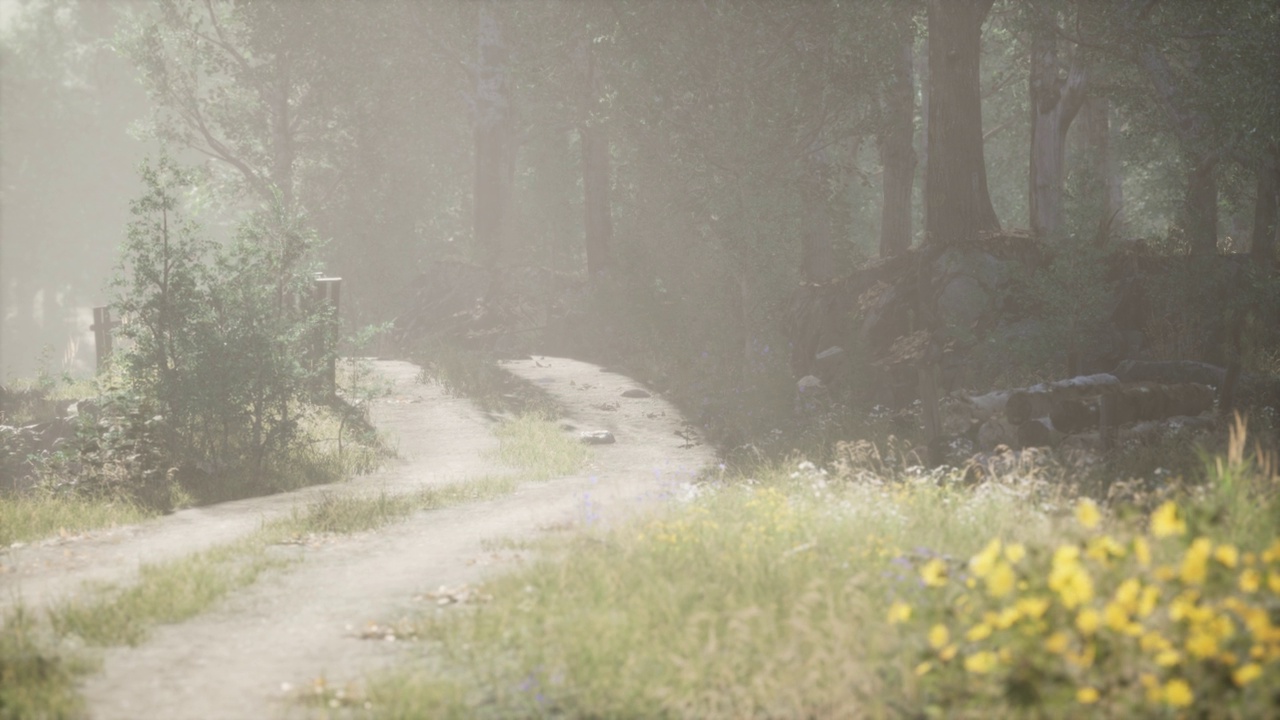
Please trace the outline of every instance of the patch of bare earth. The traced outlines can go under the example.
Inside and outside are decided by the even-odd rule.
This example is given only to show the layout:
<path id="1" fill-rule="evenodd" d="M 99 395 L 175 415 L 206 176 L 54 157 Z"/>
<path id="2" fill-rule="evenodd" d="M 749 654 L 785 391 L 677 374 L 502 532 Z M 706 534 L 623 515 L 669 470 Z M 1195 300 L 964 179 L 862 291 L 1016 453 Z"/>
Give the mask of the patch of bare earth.
<path id="1" fill-rule="evenodd" d="M 638 386 L 627 378 L 572 359 L 540 358 L 506 363 L 505 368 L 550 392 L 565 409 L 571 432 L 609 430 L 617 443 L 593 446 L 589 466 L 578 475 L 524 485 L 503 498 L 419 513 L 381 530 L 300 546 L 281 546 L 279 552 L 300 554 L 303 561 L 270 575 L 192 621 L 157 628 L 140 647 L 108 649 L 102 670 L 82 687 L 93 718 L 258 718 L 291 713 L 294 689 L 322 676 L 333 686 L 344 685 L 399 657 L 403 643 L 387 641 L 381 627 L 425 602 L 438 602 L 437 589 L 469 586 L 518 559 L 519 553 L 493 551 L 494 541 L 532 537 L 541 530 L 588 522 L 608 522 L 679 489 L 714 457 L 706 446 L 691 446 L 680 435 L 682 420 L 673 406 L 658 397 L 623 397 Z M 44 603 L 75 593 L 85 578 L 129 582 L 140 563 L 179 556 L 253 531 L 263 521 L 326 492 L 398 492 L 510 471 L 495 464 L 492 422 L 466 400 L 448 397 L 438 387 L 416 383 L 417 368 L 407 363 L 377 362 L 378 370 L 395 383 L 393 393 L 374 407 L 374 422 L 396 442 L 401 459 L 382 471 L 344 485 L 181 512 L 149 523 L 71 542 L 49 543 L 0 556 L 10 571 L 0 575 L 0 595 Z"/>

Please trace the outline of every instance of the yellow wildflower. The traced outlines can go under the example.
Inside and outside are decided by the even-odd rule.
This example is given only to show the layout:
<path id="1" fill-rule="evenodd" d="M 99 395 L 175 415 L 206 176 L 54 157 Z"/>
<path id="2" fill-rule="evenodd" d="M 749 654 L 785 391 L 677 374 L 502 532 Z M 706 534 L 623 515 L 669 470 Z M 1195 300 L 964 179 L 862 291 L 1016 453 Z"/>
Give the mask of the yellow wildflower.
<path id="1" fill-rule="evenodd" d="M 1214 552 L 1214 558 L 1223 565 L 1229 568 L 1235 568 L 1239 561 L 1239 553 L 1236 547 L 1229 544 L 1225 544 L 1218 547 Z"/>
<path id="2" fill-rule="evenodd" d="M 1280 573 L 1274 572 L 1270 572 L 1268 575 L 1268 589 L 1274 594 L 1280 595 Z"/>
<path id="3" fill-rule="evenodd" d="M 1174 707 L 1187 707 L 1193 703 L 1195 696 L 1189 684 L 1184 679 L 1172 679 L 1165 686 L 1163 694 L 1163 698 L 1165 703 Z"/>
<path id="4" fill-rule="evenodd" d="M 900 601 L 896 601 L 890 605 L 888 613 L 888 622 L 891 624 L 897 624 L 905 622 L 910 619 L 912 612 L 911 606 Z"/>
<path id="5" fill-rule="evenodd" d="M 1077 701 L 1082 704 L 1092 704 L 1098 701 L 1099 697 L 1099 693 L 1095 688 L 1086 686 L 1078 689 L 1076 695 Z"/>
<path id="6" fill-rule="evenodd" d="M 991 672 L 997 665 L 998 659 L 995 653 L 988 651 L 982 651 L 966 658 L 964 662 L 964 666 L 966 671 L 976 674 L 985 674 Z"/>
<path id="7" fill-rule="evenodd" d="M 1133 550 L 1136 558 L 1141 566 L 1145 568 L 1150 566 L 1151 560 L 1151 553 L 1150 546 L 1144 537 L 1136 537 L 1133 542 Z"/>
<path id="8" fill-rule="evenodd" d="M 1274 542 L 1262 553 L 1261 558 L 1263 562 L 1269 564 L 1277 562 L 1280 562 L 1280 537 L 1272 541 Z"/>
<path id="9" fill-rule="evenodd" d="M 1123 557 L 1126 552 L 1125 547 L 1109 536 L 1105 535 L 1090 540 L 1087 545 L 1086 556 L 1100 562 L 1107 563 L 1113 557 Z"/>
<path id="10" fill-rule="evenodd" d="M 991 635 L 993 631 L 992 626 L 984 622 L 972 627 L 966 634 L 966 639 L 970 642 L 979 642 L 985 639 Z"/>
<path id="11" fill-rule="evenodd" d="M 1187 531 L 1185 522 L 1180 516 L 1177 505 L 1172 501 L 1167 501 L 1154 511 L 1151 517 L 1151 533 L 1159 538 L 1183 534 Z"/>
<path id="12" fill-rule="evenodd" d="M 948 628 L 942 624 L 935 624 L 930 630 L 928 634 L 928 640 L 929 644 L 934 650 L 938 650 L 946 646 L 949 641 L 950 637 Z"/>
<path id="13" fill-rule="evenodd" d="M 1005 557 L 1010 563 L 1017 564 L 1025 557 L 1026 553 L 1025 547 L 1021 544 L 1017 543 L 1013 543 L 1006 546 L 1004 551 Z"/>
<path id="14" fill-rule="evenodd" d="M 1174 650 L 1166 650 L 1156 655 L 1154 659 L 1157 665 L 1163 667 L 1171 667 L 1177 665 L 1181 660 L 1181 654 Z"/>
<path id="15" fill-rule="evenodd" d="M 1155 585 L 1149 585 L 1143 589 L 1136 612 L 1137 617 L 1145 618 L 1149 616 L 1154 610 L 1158 604 L 1160 593 L 1159 587 Z"/>
<path id="16" fill-rule="evenodd" d="M 1172 645 L 1169 640 L 1164 637 L 1157 632 L 1153 631 L 1143 634 L 1140 640 L 1140 647 L 1144 652 L 1163 651 L 1170 649 Z"/>
<path id="17" fill-rule="evenodd" d="M 1130 623 L 1129 613 L 1123 605 L 1118 602 L 1111 602 L 1106 605 L 1103 613 L 1106 625 L 1115 632 L 1122 632 L 1126 630 Z"/>
<path id="18" fill-rule="evenodd" d="M 1247 593 L 1254 593 L 1258 591 L 1261 583 L 1261 576 L 1259 572 L 1251 568 L 1247 568 L 1241 572 L 1239 579 L 1239 587 L 1242 592 Z"/>
<path id="19" fill-rule="evenodd" d="M 1075 513 L 1076 518 L 1080 525 L 1086 529 L 1093 529 L 1098 525 L 1101 519 L 1101 514 L 1096 504 L 1090 499 L 1082 499 L 1077 505 Z"/>
<path id="20" fill-rule="evenodd" d="M 916 676 L 922 676 L 928 673 L 932 668 L 932 663 L 928 661 L 925 661 L 920 663 L 916 666 L 914 671 Z"/>
<path id="21" fill-rule="evenodd" d="M 1004 597 L 1013 591 L 1016 577 L 1012 568 L 1007 562 L 998 562 L 985 578 L 988 594 L 996 598 Z"/>
<path id="22" fill-rule="evenodd" d="M 1015 606 L 1019 613 L 1023 616 L 1033 619 L 1038 619 L 1043 616 L 1050 606 L 1050 601 L 1045 598 L 1035 597 L 1019 599 Z"/>
<path id="23" fill-rule="evenodd" d="M 1201 537 L 1194 540 L 1187 550 L 1182 563 L 1179 576 L 1183 583 L 1193 585 L 1203 584 L 1207 574 L 1207 563 L 1213 548 L 1212 541 L 1207 538 Z"/>
<path id="24" fill-rule="evenodd" d="M 1097 630 L 1101 623 L 1101 618 L 1098 612 L 1092 608 L 1084 608 L 1077 616 L 1075 624 L 1077 628 L 1083 635 L 1088 636 L 1094 634 Z"/>
<path id="25" fill-rule="evenodd" d="M 1016 606 L 1003 609 L 998 615 L 994 621 L 994 625 L 999 629 L 1007 629 L 1017 623 L 1021 618 L 1021 613 Z"/>
<path id="26" fill-rule="evenodd" d="M 1044 643 L 1045 649 L 1050 653 L 1060 655 L 1066 651 L 1070 642 L 1070 638 L 1067 633 L 1060 631 L 1056 631 L 1047 638 Z"/>
<path id="27" fill-rule="evenodd" d="M 939 587 L 946 584 L 947 570 L 946 562 L 938 558 L 934 558 L 925 563 L 920 572 L 921 577 L 925 584 L 930 587 Z"/>
<path id="28" fill-rule="evenodd" d="M 1079 549 L 1073 546 L 1062 546 L 1055 551 L 1048 582 L 1050 588 L 1058 593 L 1066 609 L 1073 609 L 1093 598 L 1093 586 L 1091 577 L 1079 562 Z"/>
<path id="29" fill-rule="evenodd" d="M 939 651 L 939 659 L 945 662 L 947 662 L 954 658 L 958 650 L 958 646 L 955 644 L 951 644 Z"/>
<path id="30" fill-rule="evenodd" d="M 1232 674 L 1233 682 L 1238 686 L 1242 687 L 1256 679 L 1262 675 L 1262 667 L 1255 663 L 1250 663 L 1235 670 Z"/>
<path id="31" fill-rule="evenodd" d="M 993 538 L 981 552 L 971 558 L 969 564 L 970 568 L 975 576 L 981 578 L 985 578 L 991 571 L 1001 552 L 1001 541 Z"/>
<path id="32" fill-rule="evenodd" d="M 1138 606 L 1138 600 L 1141 589 L 1141 584 L 1136 578 L 1128 578 L 1119 585 L 1114 596 L 1114 601 L 1128 612 L 1132 613 L 1136 611 Z"/>
<path id="33" fill-rule="evenodd" d="M 1211 634 L 1201 631 L 1193 631 L 1189 636 L 1186 643 L 1187 652 L 1191 655 L 1198 658 L 1208 658 L 1218 653 L 1218 642 Z"/>

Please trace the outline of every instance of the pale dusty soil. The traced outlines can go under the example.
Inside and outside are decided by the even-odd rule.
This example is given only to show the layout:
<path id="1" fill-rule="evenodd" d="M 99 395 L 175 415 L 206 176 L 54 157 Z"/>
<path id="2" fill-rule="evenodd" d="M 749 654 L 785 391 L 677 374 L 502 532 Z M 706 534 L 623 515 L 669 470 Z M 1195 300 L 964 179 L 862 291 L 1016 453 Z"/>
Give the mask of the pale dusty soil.
<path id="1" fill-rule="evenodd" d="M 593 446 L 589 467 L 579 475 L 523 485 L 511 496 L 418 514 L 383 530 L 278 550 L 302 556 L 300 562 L 270 574 L 193 621 L 157 628 L 141 647 L 107 649 L 102 672 L 89 678 L 83 689 L 93 718 L 178 718 L 223 719 L 277 717 L 301 712 L 284 688 L 306 686 L 318 676 L 339 687 L 399 658 L 407 644 L 359 638 L 369 623 L 388 624 L 423 604 L 424 593 L 481 581 L 487 574 L 515 567 L 521 553 L 493 549 L 485 541 L 516 540 L 579 524 L 614 521 L 646 505 L 682 492 L 696 472 L 714 460 L 707 446 L 682 447 L 679 412 L 661 398 L 623 399 L 621 392 L 638 386 L 627 378 L 578 361 L 542 357 L 506 363 L 504 367 L 544 388 L 567 409 L 565 420 L 579 430 L 608 429 L 618 438 L 614 445 Z M 394 383 L 392 393 L 373 407 L 374 423 L 395 441 L 400 458 L 382 471 L 345 484 L 179 512 L 142 525 L 0 552 L 0 608 L 16 599 L 36 606 L 74 595 L 86 580 L 129 583 L 141 564 L 183 555 L 248 534 L 266 520 L 328 492 L 400 492 L 508 471 L 495 463 L 493 422 L 466 400 L 446 396 L 438 387 L 416 383 L 417 368 L 404 362 L 378 361 L 377 370 Z"/>

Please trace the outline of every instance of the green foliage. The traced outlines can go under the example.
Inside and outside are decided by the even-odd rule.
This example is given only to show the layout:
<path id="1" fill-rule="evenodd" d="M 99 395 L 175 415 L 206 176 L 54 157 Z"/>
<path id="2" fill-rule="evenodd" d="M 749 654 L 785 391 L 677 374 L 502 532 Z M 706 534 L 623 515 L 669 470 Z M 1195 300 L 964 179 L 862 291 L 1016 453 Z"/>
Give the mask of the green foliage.
<path id="1" fill-rule="evenodd" d="M 20 606 L 0 619 L 0 720 L 25 720 L 31 718 L 45 718 L 49 720 L 70 720 L 84 716 L 84 708 L 75 686 L 78 677 L 93 669 L 91 663 L 55 646 L 33 612 Z"/>
<path id="2" fill-rule="evenodd" d="M 251 216 L 227 248 L 215 246 L 183 215 L 182 196 L 189 186 L 189 176 L 166 157 L 141 169 L 148 192 L 133 205 L 134 218 L 125 244 L 114 309 L 126 321 L 120 332 L 124 346 L 119 359 L 125 378 L 103 409 L 108 425 L 94 450 L 111 450 L 115 434 L 136 446 L 139 437 L 156 444 L 138 457 L 143 466 L 129 474 L 149 502 L 166 469 L 185 464 L 209 472 L 252 473 L 266 477 L 280 472 L 307 439 L 299 415 L 316 391 L 314 382 L 336 348 L 329 334 L 331 310 L 309 303 L 311 270 L 307 262 L 315 243 L 298 218 L 279 205 Z"/>
<path id="3" fill-rule="evenodd" d="M 894 450 L 861 444 L 844 448 L 843 460 L 826 473 L 811 466 L 761 466 L 729 483 L 704 485 L 692 502 L 662 509 L 635 522 L 547 542 L 546 560 L 486 584 L 482 595 L 493 598 L 469 612 L 427 612 L 396 634 L 424 638 L 434 663 L 373 676 L 366 697 L 370 717 L 972 717 L 1172 716 L 1186 708 L 1204 717 L 1260 717 L 1274 715 L 1273 687 L 1280 668 L 1280 639 L 1273 613 L 1280 590 L 1277 478 L 1268 458 L 1250 454 L 1240 426 L 1225 457 L 1210 460 L 1212 483 L 1179 500 L 1156 500 L 1154 512 L 1070 500 L 1060 477 L 1039 466 L 1011 464 L 978 486 L 964 486 L 958 473 L 924 472 Z"/>

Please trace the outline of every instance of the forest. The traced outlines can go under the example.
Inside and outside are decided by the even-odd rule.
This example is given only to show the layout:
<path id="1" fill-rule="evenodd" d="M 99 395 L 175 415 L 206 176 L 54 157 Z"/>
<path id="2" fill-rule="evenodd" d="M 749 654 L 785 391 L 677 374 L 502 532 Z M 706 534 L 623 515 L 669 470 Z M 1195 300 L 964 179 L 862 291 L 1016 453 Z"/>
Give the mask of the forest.
<path id="1" fill-rule="evenodd" d="M 1243 717 L 1277 707 L 1256 678 L 1280 679 L 1280 634 L 1257 613 L 1280 594 L 1280 476 L 1280 1 L 1246 0 L 0 0 L 0 502 L 43 492 L 122 504 L 143 517 L 342 480 L 386 466 L 395 455 L 369 415 L 383 389 L 369 361 L 410 360 L 439 385 L 499 418 L 551 423 L 556 403 L 497 369 L 568 357 L 632 377 L 682 416 L 677 443 L 714 452 L 709 500 L 620 535 L 650 572 L 676 575 L 750 548 L 803 562 L 723 577 L 724 605 L 711 609 L 710 644 L 761 605 L 826 639 L 765 647 L 748 631 L 737 694 L 715 695 L 717 664 L 675 670 L 661 690 L 576 666 L 585 645 L 521 657 L 546 688 L 573 677 L 552 707 L 469 686 L 417 709 L 497 707 L 494 717 L 638 715 L 835 717 L 893 687 L 866 715 L 1071 717 L 1078 704 Z M 458 646 L 490 643 L 499 658 L 522 610 L 501 602 L 460 627 L 424 620 L 414 631 Z M 888 617 L 866 640 L 810 623 L 808 600 L 752 592 L 813 582 L 827 610 Z M 888 575 L 901 570 L 923 588 L 824 586 L 835 542 Z M 893 667 L 833 670 L 817 658 L 847 641 Z M 588 606 L 605 591 L 542 585 L 523 575 L 498 581 Z M 797 660 L 796 696 L 767 680 L 780 653 Z M 94 324 L 113 313 L 116 355 L 95 358 Z M 393 683 L 368 691 L 377 717 L 391 697 L 430 692 Z M 310 300 L 320 278 L 341 279 L 337 308 Z M 614 571 L 606 550 L 583 549 L 594 578 Z M 559 617 L 512 632 L 540 647 Z M 866 533 L 823 514 L 837 505 L 858 516 Z M 705 555 L 664 556 L 664 542 Z M 730 528 L 765 537 L 738 545 Z"/>
<path id="2" fill-rule="evenodd" d="M 1277 110 L 1276 9 L 1268 2 L 966 2 L 929 7 L 925 2 L 452 3 L 438 2 L 32 2 L 10 2 L 4 48 L 4 367 L 31 372 L 42 351 L 53 370 L 88 366 L 87 307 L 103 304 L 141 157 L 165 147 L 196 173 L 188 204 L 209 232 L 229 238 L 244 211 L 263 206 L 319 237 L 314 259 L 345 280 L 343 322 L 350 328 L 394 321 L 400 344 L 458 342 L 483 351 L 576 354 L 626 366 L 683 398 L 730 445 L 759 441 L 778 415 L 790 411 L 797 379 L 812 375 L 842 404 L 901 408 L 920 397 L 917 374 L 930 365 L 940 393 L 1008 388 L 1113 369 L 1123 360 L 1198 361 L 1263 374 L 1274 360 Z"/>

